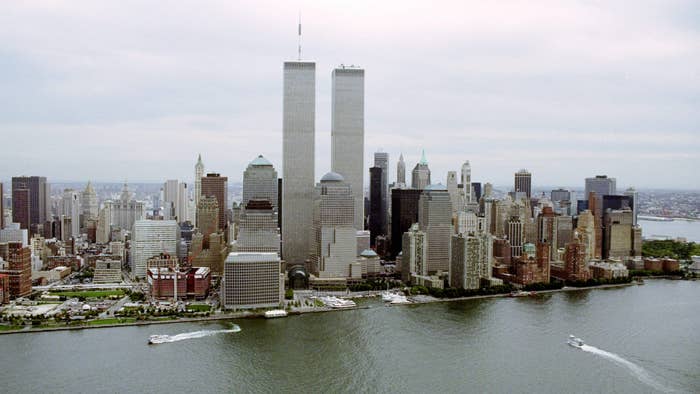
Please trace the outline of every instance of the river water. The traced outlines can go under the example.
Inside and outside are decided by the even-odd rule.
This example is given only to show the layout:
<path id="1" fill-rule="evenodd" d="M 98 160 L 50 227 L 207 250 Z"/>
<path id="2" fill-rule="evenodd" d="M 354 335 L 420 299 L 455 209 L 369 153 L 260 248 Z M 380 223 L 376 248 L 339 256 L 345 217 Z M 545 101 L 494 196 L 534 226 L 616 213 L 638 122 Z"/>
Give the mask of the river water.
<path id="1" fill-rule="evenodd" d="M 643 237 L 648 238 L 672 238 L 683 237 L 689 242 L 696 242 L 700 243 L 700 221 L 677 220 L 669 221 L 661 221 L 639 220 L 638 224 L 642 227 Z"/>
<path id="2" fill-rule="evenodd" d="M 240 330 L 228 323 L 158 325 L 0 336 L 0 379 L 5 393 L 72 392 L 139 392 L 160 393 L 199 392 L 321 392 L 326 393 L 353 392 L 492 392 L 496 393 L 537 392 L 611 392 L 628 393 L 700 391 L 700 314 L 700 282 L 648 280 L 646 285 L 550 294 L 527 298 L 504 298 L 392 307 L 385 306 L 377 299 L 360 302 L 369 309 L 304 315 L 272 320 L 236 320 Z M 157 345 L 146 345 L 151 334 L 170 335 L 178 339 Z M 587 342 L 583 350 L 565 345 L 570 332 Z"/>

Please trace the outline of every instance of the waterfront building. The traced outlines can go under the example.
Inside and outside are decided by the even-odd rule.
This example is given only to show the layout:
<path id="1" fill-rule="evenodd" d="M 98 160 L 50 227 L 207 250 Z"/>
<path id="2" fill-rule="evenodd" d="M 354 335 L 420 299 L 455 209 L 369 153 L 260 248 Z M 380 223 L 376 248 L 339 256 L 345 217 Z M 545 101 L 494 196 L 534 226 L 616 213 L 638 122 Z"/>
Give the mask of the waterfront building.
<path id="1" fill-rule="evenodd" d="M 406 183 L 405 173 L 406 171 L 406 167 L 404 159 L 402 154 L 401 153 L 398 161 L 397 164 L 397 174 L 396 183 L 397 187 L 401 185 L 405 187 Z"/>
<path id="2" fill-rule="evenodd" d="M 607 280 L 621 278 L 626 278 L 629 276 L 629 272 L 626 266 L 619 260 L 613 260 L 605 260 L 604 261 L 596 260 L 590 261 L 588 267 L 592 278 L 597 279 L 605 279 Z"/>
<path id="3" fill-rule="evenodd" d="M 7 275 L 8 279 L 8 289 L 10 298 L 26 297 L 30 295 L 32 290 L 32 277 L 31 254 L 31 250 L 28 246 L 24 246 L 18 242 L 9 242 L 7 245 L 7 269 L 0 270 L 0 275 Z"/>
<path id="4" fill-rule="evenodd" d="M 51 210 L 50 186 L 47 182 L 46 177 L 32 176 L 12 177 L 12 210 L 13 216 L 12 221 L 20 224 L 21 228 L 29 230 L 31 235 L 38 233 L 40 228 L 49 219 Z"/>
<path id="5" fill-rule="evenodd" d="M 321 278 L 331 278 L 348 277 L 350 264 L 355 263 L 357 247 L 356 231 L 353 226 L 354 214 L 354 195 L 350 186 L 341 175 L 334 172 L 329 172 L 322 177 L 320 182 L 317 186 L 314 200 L 313 241 L 313 246 L 311 250 L 311 256 L 312 266 L 310 271 Z"/>
<path id="6" fill-rule="evenodd" d="M 281 261 L 277 253 L 246 253 L 234 252 L 229 254 L 224 263 L 224 275 L 221 287 L 221 301 L 224 309 L 242 309 L 278 307 L 283 303 L 284 289 L 284 276 L 281 272 Z"/>
<path id="7" fill-rule="evenodd" d="M 489 234 L 484 232 L 480 232 L 474 235 L 457 234 L 451 236 L 450 257 L 450 287 L 466 289 L 480 289 L 482 279 L 490 281 L 491 277 L 493 254 L 493 237 Z"/>
<path id="8" fill-rule="evenodd" d="M 449 271 L 449 257 L 450 237 L 453 233 L 452 214 L 452 206 L 449 195 L 446 189 L 443 185 L 437 184 L 427 186 L 420 197 L 418 214 L 419 218 L 418 222 L 421 230 L 426 233 L 427 241 L 427 253 L 426 268 L 429 275 L 440 271 Z"/>
<path id="9" fill-rule="evenodd" d="M 313 216 L 315 135 L 315 62 L 284 62 L 283 103 L 283 160 L 282 225 L 283 257 L 289 267 L 305 264 L 309 254 L 311 232 L 299 230 L 312 228 Z"/>
<path id="10" fill-rule="evenodd" d="M 332 75 L 331 150 L 331 170 L 336 173 L 341 174 L 352 189 L 354 201 L 354 227 L 358 230 L 364 230 L 364 208 L 363 204 L 364 174 L 364 70 L 358 67 L 347 67 L 342 65 L 333 70 Z"/>
<path id="11" fill-rule="evenodd" d="M 604 227 L 603 258 L 612 258 L 625 259 L 632 256 L 641 256 L 641 249 L 635 249 L 635 244 L 641 245 L 641 240 L 635 240 L 636 237 L 641 238 L 641 229 L 633 227 L 633 212 L 628 208 L 623 210 L 609 210 L 605 212 L 604 221 Z M 640 229 L 636 233 L 634 229 Z"/>
<path id="12" fill-rule="evenodd" d="M 514 191 L 517 195 L 517 193 L 525 193 L 528 199 L 531 198 L 531 178 L 532 176 L 530 172 L 525 169 L 522 169 L 515 173 L 514 178 Z"/>
<path id="13" fill-rule="evenodd" d="M 562 280 L 573 281 L 585 281 L 591 278 L 591 275 L 586 258 L 586 252 L 585 247 L 577 233 L 572 241 L 566 245 L 564 264 L 562 268 L 561 266 L 552 267 L 552 276 L 556 277 Z"/>
<path id="14" fill-rule="evenodd" d="M 277 226 L 277 217 L 272 204 L 266 199 L 262 200 L 248 200 L 247 204 L 241 213 L 240 220 L 240 226 L 237 240 L 234 244 L 235 251 L 240 252 L 265 252 L 280 253 L 280 237 L 279 230 Z"/>
<path id="15" fill-rule="evenodd" d="M 170 255 L 177 255 L 177 245 L 180 238 L 179 233 L 179 228 L 175 220 L 138 220 L 134 225 L 133 238 L 131 242 L 131 264 L 132 276 L 138 278 L 146 278 L 147 260 L 162 253 L 166 253 Z"/>
<path id="16" fill-rule="evenodd" d="M 512 265 L 511 272 L 514 276 L 513 281 L 518 284 L 525 285 L 536 283 L 549 283 L 550 279 L 550 275 L 549 244 L 540 242 L 536 245 L 529 243 L 523 244 L 523 251 L 521 256 L 512 259 L 511 263 Z"/>
<path id="17" fill-rule="evenodd" d="M 227 179 L 229 178 L 221 176 L 217 173 L 208 173 L 205 177 L 201 178 L 201 193 L 200 202 L 202 197 L 215 197 L 217 200 L 219 212 L 218 213 L 218 229 L 225 232 L 227 228 L 227 219 L 226 210 L 228 206 L 227 192 L 228 188 Z"/>
<path id="18" fill-rule="evenodd" d="M 430 171 L 427 160 L 425 156 L 425 152 L 423 149 L 420 162 L 416 164 L 412 172 L 412 182 L 411 187 L 414 189 L 424 189 L 431 184 Z"/>
<path id="19" fill-rule="evenodd" d="M 422 190 L 416 189 L 392 189 L 391 220 L 391 255 L 394 259 L 401 251 L 401 242 L 403 235 L 413 224 L 418 222 L 419 202 Z"/>
<path id="20" fill-rule="evenodd" d="M 172 299 L 176 297 L 179 299 L 194 299 L 201 300 L 206 298 L 209 292 L 211 280 L 211 271 L 206 267 L 178 267 L 174 266 L 154 267 L 149 267 L 147 273 L 147 282 L 149 286 L 151 297 L 157 299 Z"/>
<path id="21" fill-rule="evenodd" d="M 409 283 L 414 275 L 427 275 L 427 248 L 426 233 L 420 229 L 418 223 L 414 223 L 410 227 L 402 236 L 402 250 L 397 259 L 401 258 L 401 277 L 403 282 Z"/>

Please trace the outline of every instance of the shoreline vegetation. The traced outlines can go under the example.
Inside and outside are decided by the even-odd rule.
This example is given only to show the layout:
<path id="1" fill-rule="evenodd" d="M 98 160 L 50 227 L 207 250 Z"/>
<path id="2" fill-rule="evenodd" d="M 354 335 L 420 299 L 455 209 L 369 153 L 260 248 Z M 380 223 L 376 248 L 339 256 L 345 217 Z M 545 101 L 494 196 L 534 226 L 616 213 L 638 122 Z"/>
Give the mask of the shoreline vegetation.
<path id="1" fill-rule="evenodd" d="M 242 311 L 240 312 L 230 312 L 197 317 L 177 318 L 166 318 L 155 320 L 138 320 L 131 318 L 110 318 L 99 320 L 87 321 L 78 325 L 72 325 L 51 327 L 41 326 L 12 326 L 3 326 L 7 329 L 0 329 L 0 335 L 77 330 L 120 327 L 129 326 L 140 326 L 162 324 L 211 322 L 250 318 L 264 318 L 264 312 Z M 469 295 L 461 295 L 450 297 L 444 296 L 439 298 L 432 296 L 418 299 L 408 304 L 392 305 L 393 306 L 420 305 L 425 304 L 462 301 L 491 298 L 502 298 L 510 296 L 510 292 L 493 292 L 480 294 L 474 291 Z M 636 284 L 633 280 L 622 283 L 611 283 L 588 286 L 574 286 L 537 290 L 537 295 L 552 293 L 614 288 L 632 286 Z M 369 308 L 361 305 L 355 308 L 342 309 L 320 308 L 297 310 L 288 311 L 290 315 L 301 315 L 311 313 L 336 312 Z M 379 293 L 371 295 L 356 295 L 352 298 L 376 297 Z"/>

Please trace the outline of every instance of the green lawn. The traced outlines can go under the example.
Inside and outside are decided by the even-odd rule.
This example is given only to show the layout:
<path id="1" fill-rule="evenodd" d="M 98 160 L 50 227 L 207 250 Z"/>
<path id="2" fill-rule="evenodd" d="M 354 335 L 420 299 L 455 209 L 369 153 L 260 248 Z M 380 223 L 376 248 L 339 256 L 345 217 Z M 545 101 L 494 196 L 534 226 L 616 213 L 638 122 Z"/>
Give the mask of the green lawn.
<path id="1" fill-rule="evenodd" d="M 198 312 L 208 312 L 211 310 L 211 306 L 209 305 L 195 304 L 191 305 L 188 305 L 186 310 L 190 310 Z"/>
<path id="2" fill-rule="evenodd" d="M 100 325 L 113 324 L 130 323 L 136 321 L 136 319 L 134 318 L 105 318 L 107 319 L 102 319 L 92 320 L 87 322 L 88 325 Z"/>
<path id="3" fill-rule="evenodd" d="M 16 326 L 4 325 L 0 325 L 0 331 L 21 330 L 20 329 L 24 328 L 24 326 Z"/>
<path id="4" fill-rule="evenodd" d="M 53 295 L 64 296 L 68 298 L 74 297 L 97 298 L 104 298 L 112 296 L 116 296 L 123 297 L 126 293 L 122 290 L 96 290 L 92 291 L 52 291 L 51 294 Z"/>

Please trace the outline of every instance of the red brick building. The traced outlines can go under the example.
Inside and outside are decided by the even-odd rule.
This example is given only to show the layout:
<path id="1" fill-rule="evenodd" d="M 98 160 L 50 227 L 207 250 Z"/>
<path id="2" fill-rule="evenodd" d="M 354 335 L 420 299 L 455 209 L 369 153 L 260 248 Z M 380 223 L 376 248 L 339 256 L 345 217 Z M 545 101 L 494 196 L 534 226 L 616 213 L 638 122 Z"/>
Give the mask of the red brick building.
<path id="1" fill-rule="evenodd" d="M 24 297 L 30 295 L 32 290 L 31 267 L 31 251 L 29 247 L 22 247 L 22 243 L 12 242 L 8 244 L 9 253 L 7 270 L 0 271 L 0 274 L 6 274 L 9 278 L 9 294 L 11 298 Z"/>
<path id="2" fill-rule="evenodd" d="M 591 278 L 591 273 L 588 267 L 586 259 L 586 252 L 585 245 L 577 239 L 576 239 L 566 245 L 565 257 L 564 262 L 564 266 L 553 266 L 552 268 L 551 275 L 562 280 L 575 281 L 585 281 Z"/>
<path id="3" fill-rule="evenodd" d="M 161 299 L 174 298 L 175 278 L 177 274 L 177 295 L 178 299 L 184 299 L 188 298 L 203 299 L 208 296 L 211 280 L 211 272 L 209 268 L 205 267 L 182 267 L 176 272 L 173 268 L 167 267 L 154 267 L 147 270 L 147 279 L 150 287 L 151 297 Z"/>

